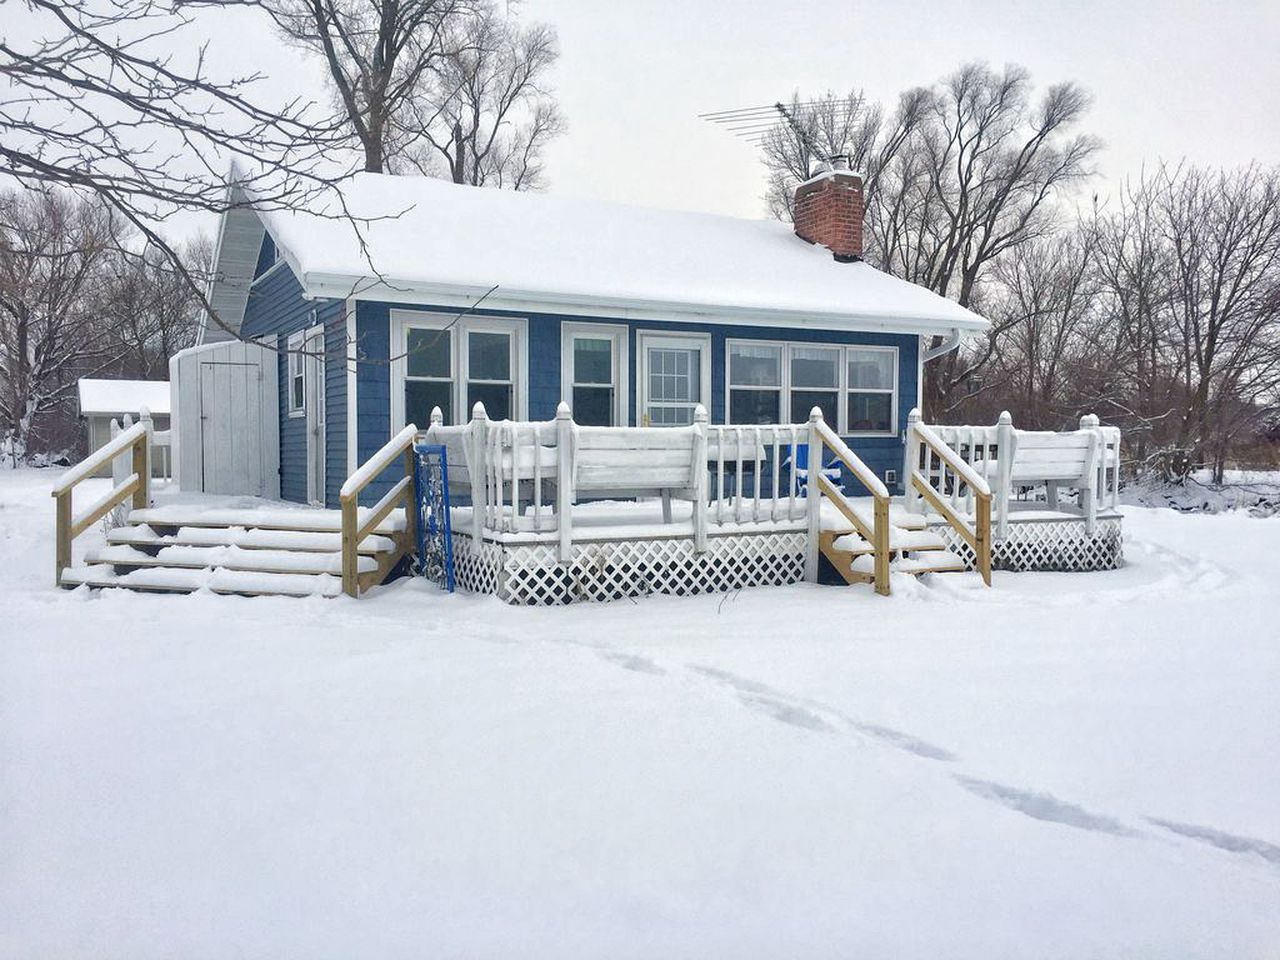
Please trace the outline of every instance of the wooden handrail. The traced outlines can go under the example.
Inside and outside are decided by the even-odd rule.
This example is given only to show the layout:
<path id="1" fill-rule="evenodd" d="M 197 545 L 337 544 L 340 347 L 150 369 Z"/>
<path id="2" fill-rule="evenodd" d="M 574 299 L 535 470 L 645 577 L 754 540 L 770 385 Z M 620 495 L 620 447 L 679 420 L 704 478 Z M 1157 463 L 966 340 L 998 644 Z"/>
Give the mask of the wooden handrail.
<path id="1" fill-rule="evenodd" d="M 906 441 L 908 469 L 904 481 L 908 488 L 916 491 L 959 535 L 974 550 L 976 566 L 986 585 L 991 586 L 991 538 L 992 492 L 988 483 L 967 463 L 929 426 L 920 422 L 917 410 L 910 415 Z M 972 526 L 952 507 L 919 469 L 919 455 L 915 442 L 921 444 L 955 474 L 958 482 L 964 482 L 973 493 L 975 511 L 974 522 Z"/>
<path id="2" fill-rule="evenodd" d="M 870 542 L 873 550 L 875 592 L 887 596 L 890 592 L 889 569 L 890 551 L 889 494 L 886 486 L 825 422 L 820 409 L 816 407 L 811 411 L 809 423 L 810 430 L 807 495 L 809 502 L 809 541 L 806 578 L 816 582 L 821 528 L 821 499 L 825 495 L 850 522 L 859 534 Z M 872 495 L 874 503 L 873 522 L 870 530 L 849 503 L 842 490 L 823 475 L 823 448 L 830 449 Z"/>
<path id="3" fill-rule="evenodd" d="M 132 508 L 142 509 L 148 506 L 150 497 L 149 420 L 143 420 L 120 433 L 102 447 L 62 474 L 52 487 L 51 494 L 55 499 L 55 583 L 60 584 L 62 574 L 72 563 L 72 544 L 75 538 L 128 499 L 132 497 Z M 130 474 L 78 517 L 73 513 L 73 491 L 78 484 L 126 452 L 131 452 Z"/>
<path id="4" fill-rule="evenodd" d="M 358 563 L 358 545 L 377 528 L 396 507 L 404 504 L 406 517 L 406 535 L 411 543 L 416 543 L 416 510 L 412 501 L 414 463 L 413 444 L 418 431 L 415 424 L 409 424 L 353 472 L 342 485 L 339 496 L 341 512 L 341 563 L 343 590 L 349 596 L 358 597 L 360 590 Z M 362 523 L 358 503 L 360 494 L 380 475 L 395 464 L 398 457 L 403 459 L 405 474 L 371 510 Z"/>

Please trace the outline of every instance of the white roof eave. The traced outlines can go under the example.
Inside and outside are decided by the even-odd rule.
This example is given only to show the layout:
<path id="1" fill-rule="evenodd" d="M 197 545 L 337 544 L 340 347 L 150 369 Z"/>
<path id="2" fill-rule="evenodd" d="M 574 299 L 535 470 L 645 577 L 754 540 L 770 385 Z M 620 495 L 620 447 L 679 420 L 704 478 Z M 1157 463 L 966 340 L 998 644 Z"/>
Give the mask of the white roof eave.
<path id="1" fill-rule="evenodd" d="M 485 296 L 489 289 L 465 285 L 418 282 L 400 283 L 382 279 L 316 272 L 298 273 L 307 296 L 318 298 L 378 300 L 395 303 L 467 307 L 484 297 L 483 309 L 569 314 L 577 316 L 606 316 L 620 319 L 696 321 L 761 326 L 785 325 L 811 329 L 927 335 L 945 335 L 958 330 L 971 336 L 989 330 L 990 322 L 970 312 L 970 318 L 917 318 L 851 312 L 845 313 L 794 310 L 566 294 L 500 288 Z"/>

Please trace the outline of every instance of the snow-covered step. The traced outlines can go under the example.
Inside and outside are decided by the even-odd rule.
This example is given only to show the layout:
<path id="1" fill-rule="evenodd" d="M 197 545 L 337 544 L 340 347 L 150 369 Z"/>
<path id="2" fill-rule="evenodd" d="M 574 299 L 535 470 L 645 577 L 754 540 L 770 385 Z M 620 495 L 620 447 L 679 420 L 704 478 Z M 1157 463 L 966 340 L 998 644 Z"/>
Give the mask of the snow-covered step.
<path id="1" fill-rule="evenodd" d="M 341 592 L 341 579 L 326 574 L 316 575 L 267 573 L 219 569 L 215 570 L 203 569 L 195 570 L 170 567 L 140 568 L 117 574 L 109 564 L 71 567 L 63 571 L 61 584 L 66 587 L 85 585 L 95 588 L 121 588 L 146 591 L 185 593 L 206 589 L 218 593 L 256 596 L 271 595 L 299 597 L 312 596 L 337 597 Z"/>
<path id="2" fill-rule="evenodd" d="M 905 530 L 925 530 L 929 526 L 926 517 L 921 514 L 909 512 L 898 502 L 891 500 L 889 514 L 890 525 Z M 851 528 L 850 522 L 830 500 L 824 499 L 821 505 L 821 528 L 825 531 L 849 532 Z M 874 522 L 874 502 L 872 498 L 853 498 L 848 501 L 858 518 L 870 528 Z"/>
<path id="3" fill-rule="evenodd" d="M 962 572 L 967 569 L 967 565 L 963 559 L 950 551 L 942 549 L 924 551 L 909 557 L 901 558 L 893 561 L 890 566 L 891 572 L 918 575 L 927 573 Z M 874 574 L 874 557 L 870 555 L 856 556 L 850 563 L 850 569 L 860 574 Z"/>
<path id="4" fill-rule="evenodd" d="M 129 517 L 130 523 L 164 527 L 237 527 L 265 530 L 341 533 L 341 511 L 315 508 L 203 508 L 191 505 L 173 504 L 164 506 L 133 510 Z M 373 531 L 384 536 L 402 532 L 406 529 L 406 519 L 403 509 L 396 509 Z M 362 519 L 370 515 L 370 508 L 361 507 L 359 512 Z"/>
<path id="5" fill-rule="evenodd" d="M 278 550 L 334 553 L 341 551 L 341 533 L 264 529 L 247 529 L 243 527 L 180 527 L 175 533 L 163 534 L 145 524 L 112 528 L 108 533 L 108 541 L 113 544 L 147 548 L 169 546 L 234 546 L 248 550 Z M 396 547 L 391 537 L 375 535 L 368 536 L 359 546 L 359 553 L 366 554 L 393 552 Z"/>
<path id="6" fill-rule="evenodd" d="M 906 530 L 891 525 L 889 533 L 889 547 L 892 552 L 945 549 L 946 543 L 940 535 L 927 530 Z M 832 544 L 833 548 L 857 555 L 872 552 L 872 546 L 857 533 L 847 533 L 836 538 Z"/>
<path id="7" fill-rule="evenodd" d="M 217 568 L 236 571 L 255 571 L 283 574 L 322 574 L 341 575 L 341 553 L 327 553 L 257 549 L 245 549 L 235 546 L 164 546 L 154 555 L 123 543 L 89 551 L 85 558 L 87 563 L 144 568 L 171 568 L 194 569 Z M 369 556 L 357 557 L 358 573 L 372 572 L 377 569 L 377 560 Z"/>

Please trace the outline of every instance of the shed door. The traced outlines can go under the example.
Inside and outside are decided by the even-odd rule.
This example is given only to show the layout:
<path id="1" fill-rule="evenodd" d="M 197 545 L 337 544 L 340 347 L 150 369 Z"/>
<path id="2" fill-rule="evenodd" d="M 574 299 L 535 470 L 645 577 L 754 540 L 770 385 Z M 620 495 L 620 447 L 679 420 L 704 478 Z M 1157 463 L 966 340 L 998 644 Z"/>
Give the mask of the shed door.
<path id="1" fill-rule="evenodd" d="M 202 490 L 207 493 L 268 495 L 268 485 L 264 476 L 260 368 L 258 363 L 229 360 L 207 360 L 200 363 L 200 403 L 202 466 Z"/>

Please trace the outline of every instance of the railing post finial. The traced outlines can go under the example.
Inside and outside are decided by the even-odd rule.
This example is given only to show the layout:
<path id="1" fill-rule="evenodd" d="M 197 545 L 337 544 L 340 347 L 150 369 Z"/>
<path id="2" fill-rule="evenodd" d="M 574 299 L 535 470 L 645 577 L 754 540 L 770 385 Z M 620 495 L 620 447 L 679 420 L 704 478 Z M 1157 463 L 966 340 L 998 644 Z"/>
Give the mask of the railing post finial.
<path id="1" fill-rule="evenodd" d="M 920 423 L 922 420 L 921 410 L 917 407 L 913 407 L 908 414 L 908 423 L 913 424 Z"/>
<path id="2" fill-rule="evenodd" d="M 1080 429 L 1094 429 L 1100 427 L 1100 421 L 1097 415 L 1092 413 L 1083 415 L 1080 419 Z"/>
<path id="3" fill-rule="evenodd" d="M 694 423 L 702 423 L 704 424 L 709 422 L 709 418 L 707 410 L 705 406 L 700 403 L 695 406 L 693 418 Z"/>
<path id="4" fill-rule="evenodd" d="M 437 405 L 432 408 L 430 415 L 430 427 L 443 426 L 443 414 L 441 408 Z"/>
<path id="5" fill-rule="evenodd" d="M 484 421 L 488 420 L 487 413 L 482 401 L 476 401 L 472 408 L 471 416 L 473 420 L 477 420 Z"/>
<path id="6" fill-rule="evenodd" d="M 1010 412 L 1007 410 L 1003 410 L 999 415 L 998 420 L 998 424 L 1005 425 L 1012 425 L 1012 418 Z"/>
<path id="7" fill-rule="evenodd" d="M 810 409 L 809 422 L 812 423 L 822 422 L 824 418 L 821 408 L 816 405 Z"/>
<path id="8" fill-rule="evenodd" d="M 556 411 L 556 420 L 572 420 L 572 415 L 570 405 L 565 401 L 563 400 L 559 402 Z"/>

